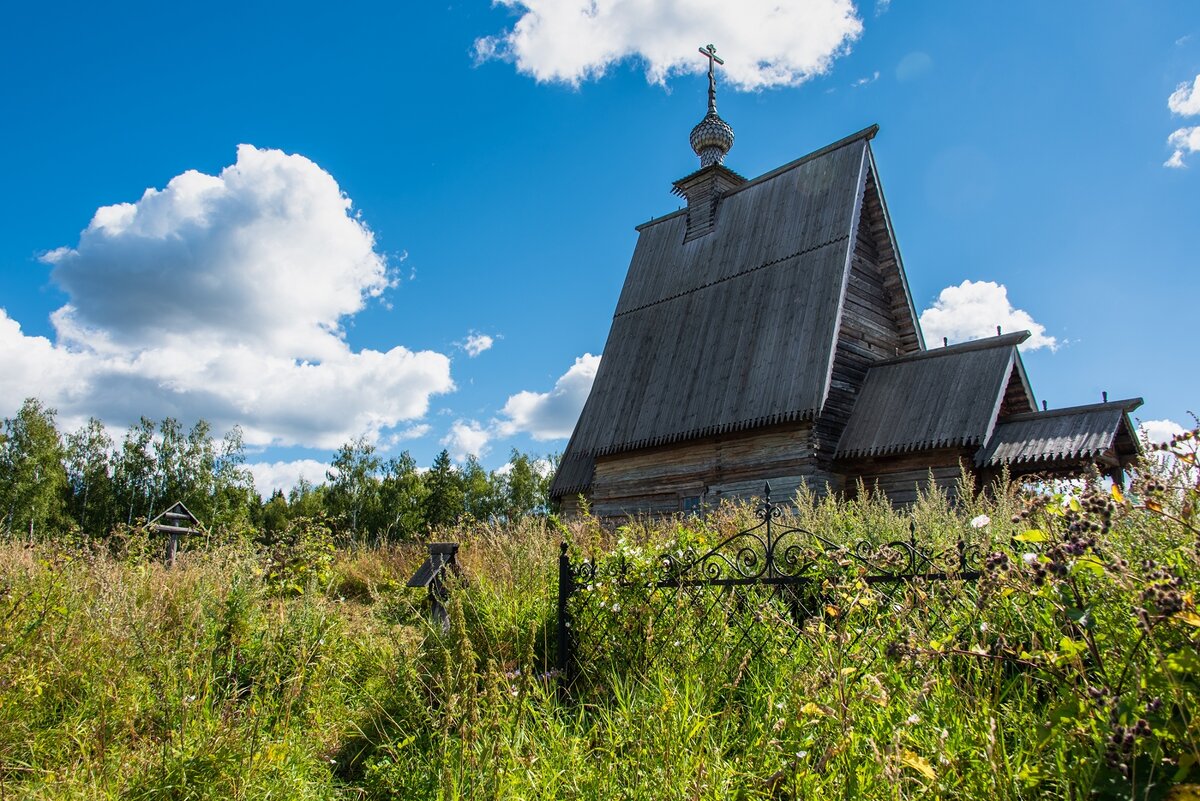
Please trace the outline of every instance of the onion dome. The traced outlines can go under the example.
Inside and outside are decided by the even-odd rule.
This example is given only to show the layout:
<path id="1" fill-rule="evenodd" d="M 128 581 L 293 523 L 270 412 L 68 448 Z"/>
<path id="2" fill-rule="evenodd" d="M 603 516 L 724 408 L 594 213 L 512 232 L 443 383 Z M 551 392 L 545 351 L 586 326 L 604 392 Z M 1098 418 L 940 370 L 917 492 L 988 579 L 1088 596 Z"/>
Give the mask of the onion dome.
<path id="1" fill-rule="evenodd" d="M 734 133 L 730 125 L 717 114 L 715 107 L 710 106 L 709 112 L 692 130 L 690 136 L 690 144 L 694 152 L 699 156 L 702 168 L 717 164 L 721 164 L 734 142 Z"/>

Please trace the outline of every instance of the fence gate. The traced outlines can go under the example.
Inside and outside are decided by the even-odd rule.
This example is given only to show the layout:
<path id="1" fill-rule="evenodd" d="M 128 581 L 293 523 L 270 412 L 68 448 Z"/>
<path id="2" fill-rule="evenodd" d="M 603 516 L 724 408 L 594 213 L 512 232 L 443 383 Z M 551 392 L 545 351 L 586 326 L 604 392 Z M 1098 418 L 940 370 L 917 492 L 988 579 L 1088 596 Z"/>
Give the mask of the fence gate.
<path id="1" fill-rule="evenodd" d="M 908 539 L 874 543 L 866 538 L 847 545 L 783 522 L 785 507 L 771 500 L 769 483 L 755 512 L 756 523 L 708 548 L 679 549 L 633 565 L 620 554 L 573 563 L 566 542 L 561 545 L 558 588 L 557 665 L 564 688 L 602 685 L 611 671 L 641 670 L 660 662 L 717 664 L 739 672 L 755 659 L 792 659 L 800 668 L 833 642 L 845 654 L 878 653 L 879 637 L 896 636 L 893 624 L 901 617 L 922 635 L 952 637 L 944 613 L 954 608 L 958 625 L 970 617 L 976 604 L 968 586 L 980 576 L 980 549 L 959 539 L 950 548 L 931 548 L 918 543 L 914 527 Z"/>

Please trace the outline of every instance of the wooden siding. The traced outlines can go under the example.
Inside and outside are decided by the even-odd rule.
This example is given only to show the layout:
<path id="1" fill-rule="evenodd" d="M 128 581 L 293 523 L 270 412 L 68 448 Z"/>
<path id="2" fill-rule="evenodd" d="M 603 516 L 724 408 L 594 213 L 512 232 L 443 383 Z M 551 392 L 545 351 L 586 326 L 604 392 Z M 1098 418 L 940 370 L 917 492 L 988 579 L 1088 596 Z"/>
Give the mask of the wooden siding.
<path id="1" fill-rule="evenodd" d="M 815 427 L 818 456 L 827 468 L 863 385 L 868 369 L 876 362 L 918 350 L 920 345 L 911 333 L 913 316 L 907 306 L 907 295 L 900 289 L 901 310 L 897 312 L 897 282 L 891 274 L 886 275 L 879 265 L 881 254 L 887 250 L 889 233 L 875 176 L 869 172 L 865 178 L 865 188 L 846 285 L 828 395 Z M 892 273 L 898 269 L 893 259 Z"/>
<path id="2" fill-rule="evenodd" d="M 1015 360 L 1001 404 L 999 412 L 1000 417 L 1032 412 L 1036 410 L 1037 405 L 1018 350 L 1016 354 Z"/>
<path id="3" fill-rule="evenodd" d="M 564 495 L 559 502 L 559 514 L 565 518 L 574 518 L 580 516 L 582 511 L 579 501 L 580 495 L 577 493 Z"/>
<path id="4" fill-rule="evenodd" d="M 884 493 L 894 506 L 914 504 L 921 489 L 928 489 L 930 483 L 942 490 L 953 500 L 958 496 L 958 481 L 965 466 L 969 473 L 973 471 L 971 449 L 950 448 L 840 463 L 840 469 L 845 471 L 846 494 L 852 498 L 856 494 L 860 480 L 867 491 L 879 490 Z"/>
<path id="5" fill-rule="evenodd" d="M 812 447 L 811 424 L 800 423 L 737 436 L 718 436 L 671 446 L 664 446 L 597 458 L 590 497 L 594 514 L 604 517 L 615 517 L 633 514 L 668 514 L 680 511 L 682 498 L 702 496 L 709 505 L 723 500 L 761 495 L 765 481 L 771 481 L 773 497 L 790 497 L 803 481 L 817 492 L 823 492 L 828 482 L 836 491 L 841 483 L 818 468 Z"/>

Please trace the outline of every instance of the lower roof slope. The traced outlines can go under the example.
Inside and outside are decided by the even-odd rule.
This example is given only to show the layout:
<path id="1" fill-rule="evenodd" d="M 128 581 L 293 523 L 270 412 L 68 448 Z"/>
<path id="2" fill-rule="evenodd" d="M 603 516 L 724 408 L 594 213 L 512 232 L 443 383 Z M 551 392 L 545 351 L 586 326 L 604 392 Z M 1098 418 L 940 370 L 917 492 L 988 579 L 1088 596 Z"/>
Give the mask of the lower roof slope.
<path id="1" fill-rule="evenodd" d="M 1140 451 L 1136 433 L 1128 414 L 1142 404 L 1142 398 L 1130 399 L 1012 416 L 998 423 L 989 442 L 976 456 L 976 465 L 982 467 L 1051 465 L 1055 462 L 1093 460 L 1112 453 L 1123 462 Z"/>
<path id="2" fill-rule="evenodd" d="M 933 448 L 980 446 L 987 443 L 1015 369 L 1026 388 L 1017 345 L 1028 337 L 1030 332 L 1020 332 L 924 351 L 872 365 L 836 450 L 836 458 L 865 458 Z M 1026 389 L 1021 410 L 1033 409 L 1033 399 Z"/>

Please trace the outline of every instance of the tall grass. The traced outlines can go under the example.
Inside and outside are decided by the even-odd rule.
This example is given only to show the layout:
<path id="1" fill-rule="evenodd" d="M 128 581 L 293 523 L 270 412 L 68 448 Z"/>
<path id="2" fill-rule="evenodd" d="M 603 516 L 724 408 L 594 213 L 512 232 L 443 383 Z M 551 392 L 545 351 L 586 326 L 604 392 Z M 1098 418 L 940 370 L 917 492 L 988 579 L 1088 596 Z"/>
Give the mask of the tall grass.
<path id="1" fill-rule="evenodd" d="M 448 630 L 427 623 L 424 593 L 403 586 L 425 555 L 418 546 L 337 551 L 331 564 L 306 570 L 303 558 L 233 544 L 184 554 L 172 571 L 136 554 L 85 548 L 0 546 L 0 798 L 682 799 L 1162 797 L 1199 778 L 1200 617 L 1195 610 L 1198 535 L 1169 492 L 1147 485 L 1136 500 L 1106 494 L 1100 487 L 1072 496 L 979 495 L 958 508 L 934 492 L 904 512 L 868 496 L 849 503 L 800 495 L 791 522 L 835 540 L 906 538 L 913 522 L 923 541 L 949 544 L 964 536 L 988 554 L 984 578 L 945 592 L 923 585 L 886 597 L 848 573 L 828 588 L 828 610 L 811 621 L 802 650 L 743 655 L 716 615 L 657 660 L 644 660 L 647 637 L 662 636 L 609 589 L 581 593 L 578 601 L 614 629 L 583 683 L 566 696 L 552 672 L 558 544 L 565 535 L 577 557 L 619 553 L 648 567 L 662 549 L 710 545 L 751 521 L 749 508 L 732 507 L 701 521 L 639 522 L 611 531 L 590 518 L 564 525 L 552 520 L 441 533 L 461 542 L 462 578 L 453 583 Z M 297 554 L 324 551 L 296 541 Z"/>

